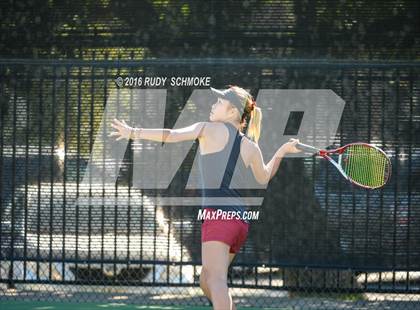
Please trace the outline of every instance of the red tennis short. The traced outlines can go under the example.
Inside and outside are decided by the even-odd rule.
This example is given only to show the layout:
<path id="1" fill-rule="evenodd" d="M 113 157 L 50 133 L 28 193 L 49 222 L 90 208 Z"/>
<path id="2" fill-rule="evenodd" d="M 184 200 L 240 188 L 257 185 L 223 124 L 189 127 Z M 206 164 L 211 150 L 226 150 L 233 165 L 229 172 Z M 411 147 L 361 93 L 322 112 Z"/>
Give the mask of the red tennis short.
<path id="1" fill-rule="evenodd" d="M 205 219 L 202 224 L 201 231 L 201 242 L 212 241 L 220 241 L 225 243 L 230 246 L 229 253 L 237 253 L 245 242 L 247 237 L 249 228 L 249 224 L 239 219 Z M 206 212 L 216 212 L 216 210 L 209 208 L 205 208 Z"/>

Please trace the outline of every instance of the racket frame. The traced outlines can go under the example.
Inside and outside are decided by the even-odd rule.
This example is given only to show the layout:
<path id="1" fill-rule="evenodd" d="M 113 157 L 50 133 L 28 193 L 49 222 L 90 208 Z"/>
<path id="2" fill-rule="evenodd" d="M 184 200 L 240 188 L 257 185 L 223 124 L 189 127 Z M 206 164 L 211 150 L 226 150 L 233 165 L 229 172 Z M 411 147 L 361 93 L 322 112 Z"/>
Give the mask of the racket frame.
<path id="1" fill-rule="evenodd" d="M 387 182 L 391 176 L 391 172 L 392 168 L 391 162 L 389 158 L 383 150 L 371 144 L 366 143 L 362 142 L 354 142 L 332 150 L 319 149 L 315 147 L 306 144 L 300 143 L 297 144 L 297 147 L 302 150 L 311 152 L 311 153 L 315 152 L 314 156 L 320 156 L 324 158 L 334 165 L 346 180 L 353 184 L 366 189 L 377 189 L 383 187 Z M 341 165 L 342 155 L 346 149 L 355 145 L 362 145 L 373 148 L 383 154 L 387 161 L 389 166 L 389 168 L 385 177 L 385 182 L 380 186 L 373 187 L 364 185 L 357 182 L 352 179 L 346 174 Z M 338 154 L 338 162 L 331 158 L 332 157 L 328 156 L 333 154 Z"/>

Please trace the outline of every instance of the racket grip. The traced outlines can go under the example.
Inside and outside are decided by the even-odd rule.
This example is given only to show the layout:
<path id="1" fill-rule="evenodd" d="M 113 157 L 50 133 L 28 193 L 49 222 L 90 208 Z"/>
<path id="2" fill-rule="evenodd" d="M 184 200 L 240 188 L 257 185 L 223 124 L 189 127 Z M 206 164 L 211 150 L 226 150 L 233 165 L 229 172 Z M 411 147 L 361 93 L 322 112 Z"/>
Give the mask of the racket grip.
<path id="1" fill-rule="evenodd" d="M 297 143 L 299 144 L 296 144 L 296 147 L 301 150 L 303 151 L 312 152 L 318 152 L 321 150 L 317 148 L 306 144 L 301 143 Z"/>

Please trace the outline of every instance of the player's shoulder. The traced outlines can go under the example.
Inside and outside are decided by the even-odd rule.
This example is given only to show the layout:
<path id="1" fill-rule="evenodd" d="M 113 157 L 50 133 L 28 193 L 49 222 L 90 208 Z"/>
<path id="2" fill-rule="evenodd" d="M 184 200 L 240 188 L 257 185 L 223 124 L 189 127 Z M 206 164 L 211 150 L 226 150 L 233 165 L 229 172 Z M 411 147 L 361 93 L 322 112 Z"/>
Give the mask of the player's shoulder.
<path id="1" fill-rule="evenodd" d="M 199 122 L 206 128 L 204 129 L 210 132 L 213 132 L 223 130 L 223 132 L 226 128 L 226 125 L 222 122 L 210 122 L 207 121 L 203 122 Z"/>
<path id="2" fill-rule="evenodd" d="M 258 144 L 245 135 L 243 135 L 241 143 L 241 154 L 244 161 L 246 167 L 250 167 L 249 166 L 252 161 L 252 159 L 257 157 L 259 152 L 259 148 Z"/>
<path id="3" fill-rule="evenodd" d="M 259 147 L 257 143 L 250 138 L 244 134 L 243 135 L 243 139 L 242 137 L 243 143 L 244 144 L 252 148 L 257 148 Z"/>
<path id="4" fill-rule="evenodd" d="M 250 152 L 255 152 L 259 150 L 259 148 L 258 144 L 247 136 L 245 135 L 243 135 L 241 146 L 245 151 Z"/>
<path id="5" fill-rule="evenodd" d="M 226 129 L 226 128 L 223 123 L 219 122 L 212 122 L 204 121 L 202 122 L 198 122 L 197 124 L 201 129 L 202 135 L 205 137 L 213 137 L 221 135 Z"/>

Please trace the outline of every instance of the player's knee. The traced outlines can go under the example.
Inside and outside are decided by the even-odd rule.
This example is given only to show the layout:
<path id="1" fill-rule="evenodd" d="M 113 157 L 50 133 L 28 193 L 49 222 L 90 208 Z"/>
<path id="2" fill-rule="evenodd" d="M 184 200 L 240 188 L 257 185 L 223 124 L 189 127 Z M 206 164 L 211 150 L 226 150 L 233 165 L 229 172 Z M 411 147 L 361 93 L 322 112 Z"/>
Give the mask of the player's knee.
<path id="1" fill-rule="evenodd" d="M 202 270 L 200 274 L 200 286 L 202 290 L 205 290 L 207 287 L 207 273 L 203 267 Z"/>
<path id="2" fill-rule="evenodd" d="M 206 285 L 209 289 L 210 291 L 216 289 L 227 287 L 227 279 L 225 276 L 217 274 L 208 274 L 206 277 Z"/>

